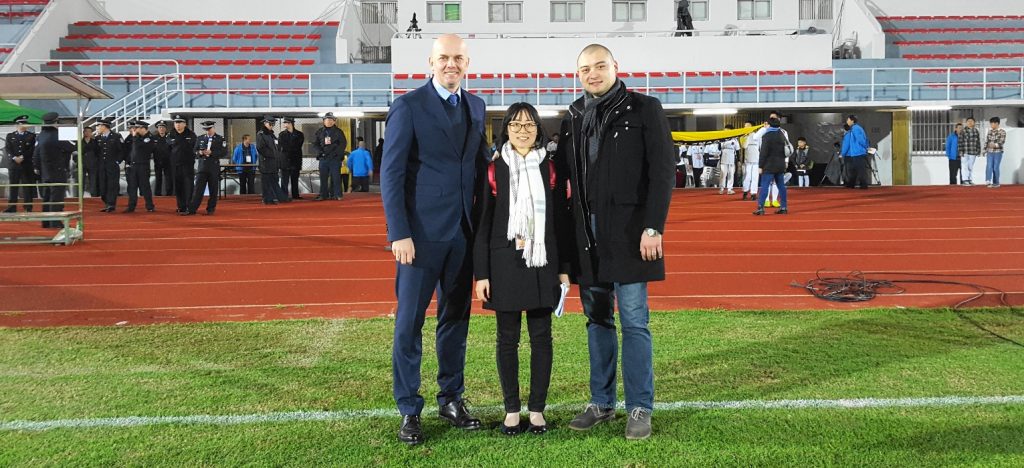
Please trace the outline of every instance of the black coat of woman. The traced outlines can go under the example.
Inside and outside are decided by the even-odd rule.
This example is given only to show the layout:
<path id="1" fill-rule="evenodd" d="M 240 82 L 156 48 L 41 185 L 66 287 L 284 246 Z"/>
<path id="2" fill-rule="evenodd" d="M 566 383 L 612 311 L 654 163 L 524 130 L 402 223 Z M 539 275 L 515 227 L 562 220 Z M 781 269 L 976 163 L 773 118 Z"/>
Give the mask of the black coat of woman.
<path id="1" fill-rule="evenodd" d="M 518 311 L 556 307 L 560 296 L 560 286 L 558 274 L 568 272 L 569 264 L 560 264 L 556 242 L 557 238 L 555 216 L 566 209 L 566 194 L 563 187 L 561 193 L 550 184 L 552 167 L 547 156 L 540 163 L 540 171 L 544 182 L 546 205 L 545 226 L 545 244 L 548 261 L 544 267 L 527 267 L 521 250 L 516 249 L 515 242 L 507 239 L 509 216 L 509 193 L 510 169 L 508 163 L 501 157 L 492 162 L 494 178 L 493 189 L 489 175 L 479 199 L 483 202 L 483 209 L 476 229 L 473 255 L 476 280 L 490 280 L 490 300 L 484 303 L 484 308 L 499 311 Z M 562 188 L 565 184 L 556 184 Z"/>

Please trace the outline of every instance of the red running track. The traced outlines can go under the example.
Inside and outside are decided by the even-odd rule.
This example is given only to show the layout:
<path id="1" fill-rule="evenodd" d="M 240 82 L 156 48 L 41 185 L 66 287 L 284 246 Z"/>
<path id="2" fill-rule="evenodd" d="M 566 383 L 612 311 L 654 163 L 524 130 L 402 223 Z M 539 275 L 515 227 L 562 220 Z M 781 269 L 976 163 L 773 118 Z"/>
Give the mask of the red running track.
<path id="1" fill-rule="evenodd" d="M 177 217 L 170 198 L 157 199 L 157 213 L 102 214 L 98 203 L 87 203 L 86 241 L 73 246 L 1 246 L 4 269 L 0 269 L 0 326 L 112 325 L 173 322 L 267 320 L 284 318 L 385 316 L 394 312 L 393 258 L 385 249 L 385 226 L 379 195 L 353 194 L 338 202 L 301 201 L 266 208 L 253 196 L 222 199 L 216 216 Z M 753 203 L 712 190 L 676 190 L 666 231 L 668 280 L 650 285 L 650 304 L 656 310 L 710 308 L 734 310 L 851 309 L 865 307 L 947 307 L 971 296 L 971 289 L 947 285 L 909 285 L 907 293 L 854 304 L 825 302 L 790 284 L 807 282 L 820 269 L 949 274 L 958 280 L 979 283 L 1006 291 L 1011 305 L 1024 305 L 1024 187 L 876 187 L 865 191 L 834 188 L 792 189 L 789 216 L 752 217 Z M 0 235 L 40 231 L 32 225 L 0 224 Z M 999 303 L 991 293 L 973 305 L 993 306 Z M 578 299 L 574 297 L 568 309 L 580 311 Z"/>

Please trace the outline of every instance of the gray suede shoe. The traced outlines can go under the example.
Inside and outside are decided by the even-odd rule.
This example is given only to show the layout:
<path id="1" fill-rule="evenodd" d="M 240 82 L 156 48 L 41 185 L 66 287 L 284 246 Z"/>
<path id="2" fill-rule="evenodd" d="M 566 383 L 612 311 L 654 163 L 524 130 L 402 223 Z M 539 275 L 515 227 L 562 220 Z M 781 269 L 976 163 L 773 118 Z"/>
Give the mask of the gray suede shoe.
<path id="1" fill-rule="evenodd" d="M 637 407 L 630 410 L 626 425 L 625 434 L 626 439 L 631 440 L 640 440 L 648 438 L 651 434 L 652 430 L 651 423 L 651 410 L 641 407 Z"/>
<path id="2" fill-rule="evenodd" d="M 600 423 L 615 419 L 615 410 L 612 408 L 603 409 L 593 404 L 587 404 L 583 412 L 575 417 L 569 424 L 569 428 L 578 431 L 585 431 L 590 429 Z"/>

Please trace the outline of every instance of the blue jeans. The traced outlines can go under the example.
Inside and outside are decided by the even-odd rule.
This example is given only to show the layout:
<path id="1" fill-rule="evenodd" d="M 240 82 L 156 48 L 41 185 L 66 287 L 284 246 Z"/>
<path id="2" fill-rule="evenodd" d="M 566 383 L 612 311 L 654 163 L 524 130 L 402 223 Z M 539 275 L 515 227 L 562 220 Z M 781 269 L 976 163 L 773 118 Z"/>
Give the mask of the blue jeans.
<path id="1" fill-rule="evenodd" d="M 998 185 L 1000 178 L 1000 166 L 1003 153 L 1001 152 L 987 152 L 986 173 L 986 180 L 990 181 L 993 184 Z"/>
<path id="2" fill-rule="evenodd" d="M 322 199 L 333 198 L 339 198 L 342 196 L 341 187 L 341 176 L 340 172 L 341 166 L 341 160 L 336 158 L 325 158 L 319 161 L 320 183 L 320 195 Z"/>
<path id="3" fill-rule="evenodd" d="M 615 300 L 618 299 L 619 315 L 622 331 L 622 369 L 627 411 L 640 406 L 652 411 L 654 397 L 652 337 L 648 327 L 649 311 L 647 300 L 647 282 L 595 286 L 580 289 L 585 314 L 588 319 L 587 327 L 590 364 L 590 381 L 591 403 L 602 408 L 612 408 L 616 406 L 616 377 L 618 341 L 614 315 Z"/>
<path id="4" fill-rule="evenodd" d="M 762 173 L 760 183 L 761 187 L 758 198 L 758 207 L 763 207 L 771 183 L 774 181 L 779 191 L 780 208 L 787 208 L 787 194 L 785 182 L 785 173 Z"/>

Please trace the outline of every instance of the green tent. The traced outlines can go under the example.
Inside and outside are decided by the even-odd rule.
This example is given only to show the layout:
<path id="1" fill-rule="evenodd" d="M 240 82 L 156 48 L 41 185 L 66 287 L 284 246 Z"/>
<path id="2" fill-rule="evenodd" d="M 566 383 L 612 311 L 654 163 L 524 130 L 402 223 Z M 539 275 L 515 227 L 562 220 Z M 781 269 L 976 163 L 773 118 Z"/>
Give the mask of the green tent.
<path id="1" fill-rule="evenodd" d="M 22 107 L 11 103 L 5 100 L 0 99 L 0 125 L 12 124 L 15 118 L 24 115 L 29 115 L 29 125 L 40 125 L 43 123 L 42 116 L 48 112 L 46 111 Z"/>

